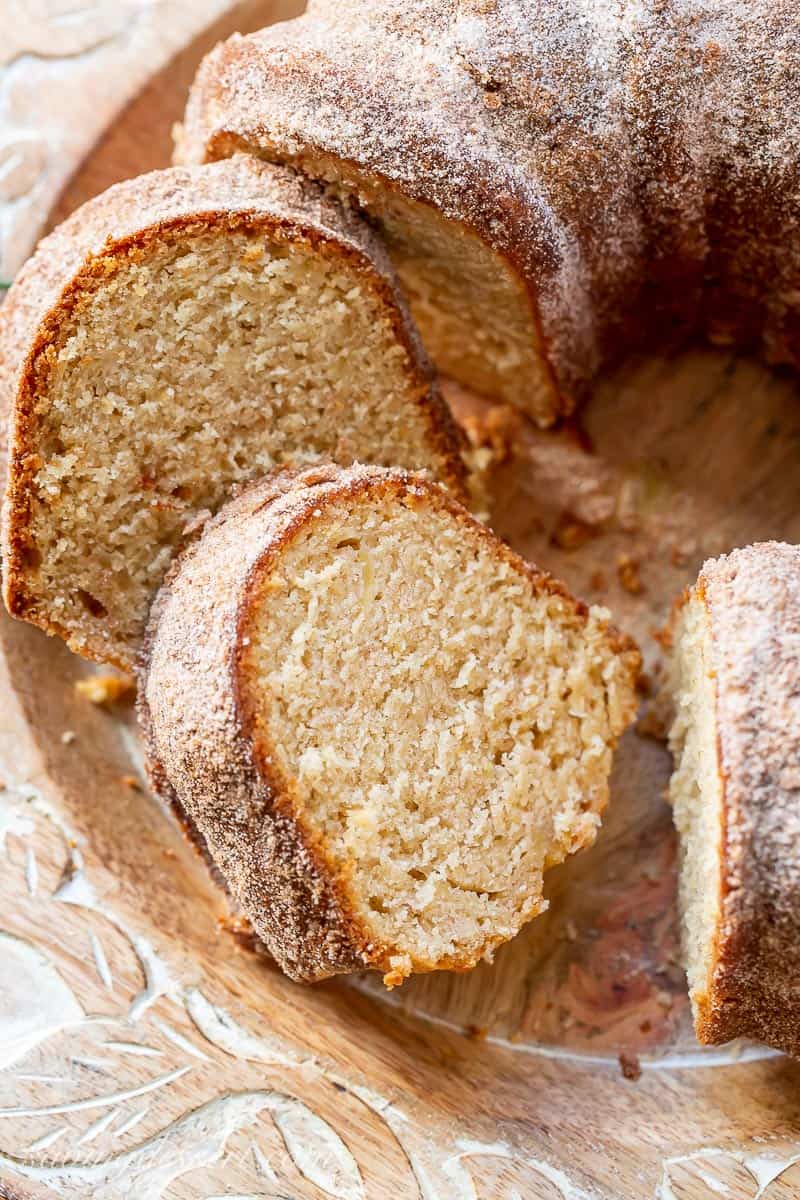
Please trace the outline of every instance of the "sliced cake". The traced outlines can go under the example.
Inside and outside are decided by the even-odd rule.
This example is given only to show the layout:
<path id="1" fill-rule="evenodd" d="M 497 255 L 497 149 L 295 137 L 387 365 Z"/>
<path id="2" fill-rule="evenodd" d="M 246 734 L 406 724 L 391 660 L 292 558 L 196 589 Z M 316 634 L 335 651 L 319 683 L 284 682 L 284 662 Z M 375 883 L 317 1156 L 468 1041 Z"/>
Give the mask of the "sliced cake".
<path id="1" fill-rule="evenodd" d="M 77 652 L 130 669 L 136 659 L 150 601 L 176 549 L 206 513 L 215 511 L 234 485 L 262 475 L 278 464 L 325 460 L 379 462 L 426 470 L 460 494 L 463 475 L 458 442 L 381 246 L 364 223 L 293 172 L 241 156 L 212 166 L 159 171 L 116 186 L 78 211 L 41 244 L 0 309 L 0 411 L 9 412 L 11 452 L 4 521 L 4 586 L 9 611 L 64 637 Z"/>
<path id="2" fill-rule="evenodd" d="M 800 547 L 771 542 L 747 547 L 706 563 L 677 613 L 672 670 L 676 715 L 670 738 L 677 764 L 669 788 L 681 844 L 680 896 L 686 964 L 696 1030 L 700 1042 L 719 1043 L 741 1036 L 753 1037 L 793 1054 L 800 1054 Z"/>
<path id="3" fill-rule="evenodd" d="M 594 840 L 606 801 L 613 746 L 636 710 L 637 649 L 612 629 L 605 609 L 587 609 L 559 584 L 515 555 L 438 485 L 400 469 L 330 466 L 278 473 L 248 489 L 226 506 L 176 561 L 153 607 L 140 680 L 139 704 L 155 785 L 176 805 L 256 932 L 289 976 L 308 981 L 363 967 L 379 969 L 390 987 L 414 971 L 471 968 L 544 908 L 542 872 Z"/>

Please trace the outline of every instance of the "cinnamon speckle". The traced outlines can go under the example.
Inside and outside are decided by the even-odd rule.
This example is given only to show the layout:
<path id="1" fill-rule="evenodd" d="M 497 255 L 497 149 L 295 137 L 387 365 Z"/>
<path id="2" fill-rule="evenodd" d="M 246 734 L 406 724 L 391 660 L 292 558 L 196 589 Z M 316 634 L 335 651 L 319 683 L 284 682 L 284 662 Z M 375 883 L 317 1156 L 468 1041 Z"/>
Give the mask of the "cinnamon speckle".
<path id="1" fill-rule="evenodd" d="M 88 676 L 77 681 L 74 686 L 77 694 L 94 705 L 101 706 L 106 706 L 124 699 L 131 699 L 135 693 L 135 684 L 132 678 L 110 674 L 98 674 Z"/>
<path id="2" fill-rule="evenodd" d="M 619 555 L 617 562 L 617 572 L 620 583 L 624 589 L 633 595 L 639 595 L 645 590 L 641 578 L 639 561 L 626 553 Z"/>
<path id="3" fill-rule="evenodd" d="M 575 517 L 568 513 L 563 513 L 551 535 L 551 542 L 562 550 L 572 551 L 581 547 L 597 535 L 598 529 Z"/>
<path id="4" fill-rule="evenodd" d="M 622 1051 L 619 1055 L 620 1068 L 625 1079 L 634 1082 L 640 1079 L 642 1072 L 639 1058 L 634 1052 Z"/>

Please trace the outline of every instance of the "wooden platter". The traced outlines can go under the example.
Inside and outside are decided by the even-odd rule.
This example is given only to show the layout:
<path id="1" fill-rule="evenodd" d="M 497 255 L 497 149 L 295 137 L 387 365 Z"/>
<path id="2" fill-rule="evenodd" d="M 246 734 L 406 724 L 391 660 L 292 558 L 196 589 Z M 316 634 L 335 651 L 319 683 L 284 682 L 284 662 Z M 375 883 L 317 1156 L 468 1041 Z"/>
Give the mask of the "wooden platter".
<path id="1" fill-rule="evenodd" d="M 610 813 L 596 846 L 550 876 L 548 913 L 475 973 L 417 978 L 390 994 L 371 976 L 300 988 L 237 942 L 227 927 L 224 903 L 174 825 L 145 787 L 131 710 L 95 708 L 73 686 L 92 670 L 36 630 L 0 617 L 0 1196 L 156 1200 L 271 1197 L 358 1200 L 786 1200 L 800 1195 L 800 1064 L 750 1044 L 703 1051 L 693 1040 L 678 953 L 674 896 L 675 846 L 663 793 L 669 768 L 658 696 L 662 626 L 671 603 L 708 555 L 767 536 L 800 541 L 800 407 L 797 382 L 723 350 L 696 349 L 673 359 L 633 360 L 600 384 L 578 427 L 544 435 L 450 387 L 454 408 L 492 453 L 493 523 L 519 550 L 559 574 L 586 599 L 607 604 L 645 650 L 652 685 L 638 729 L 626 736 L 615 767 Z M 118 179 L 168 162 L 170 131 L 198 57 L 216 37 L 287 15 L 299 5 L 261 1 L 240 6 L 163 70 L 118 119 L 66 188 L 55 217 Z"/>

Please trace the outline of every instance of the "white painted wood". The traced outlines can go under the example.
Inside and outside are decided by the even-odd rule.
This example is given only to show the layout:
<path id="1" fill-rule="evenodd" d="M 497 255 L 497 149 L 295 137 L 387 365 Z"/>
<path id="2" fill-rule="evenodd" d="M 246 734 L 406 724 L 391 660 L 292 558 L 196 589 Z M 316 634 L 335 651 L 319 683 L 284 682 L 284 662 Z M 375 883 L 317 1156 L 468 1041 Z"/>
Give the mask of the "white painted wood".
<path id="1" fill-rule="evenodd" d="M 233 5 L 236 0 L 0 0 L 0 279 L 10 280 L 30 251 L 58 195 L 72 173 L 125 104 L 172 55 Z"/>

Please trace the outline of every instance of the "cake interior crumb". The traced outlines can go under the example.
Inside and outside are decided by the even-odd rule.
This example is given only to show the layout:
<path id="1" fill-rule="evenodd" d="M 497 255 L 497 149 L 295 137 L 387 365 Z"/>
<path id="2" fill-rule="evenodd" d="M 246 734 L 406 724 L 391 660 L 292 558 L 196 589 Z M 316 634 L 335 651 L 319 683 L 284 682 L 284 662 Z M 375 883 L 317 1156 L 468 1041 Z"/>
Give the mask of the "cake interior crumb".
<path id="1" fill-rule="evenodd" d="M 436 472 L 441 465 L 420 400 L 429 384 L 412 372 L 408 353 L 397 337 L 392 306 L 379 296 L 368 272 L 339 252 L 275 236 L 263 229 L 220 232 L 200 226 L 198 232 L 163 233 L 130 258 L 119 260 L 77 310 L 65 319 L 40 387 L 47 390 L 47 404 L 42 406 L 37 448 L 41 463 L 33 477 L 30 528 L 35 553 L 26 570 L 29 611 L 35 619 L 37 605 L 69 635 L 70 648 L 129 668 L 135 660 L 151 599 L 177 549 L 203 517 L 216 510 L 236 485 L 265 474 L 282 463 L 377 461 Z"/>
<path id="2" fill-rule="evenodd" d="M 676 764 L 670 783 L 670 798 L 680 843 L 679 907 L 681 912 L 683 949 L 693 1009 L 702 1009 L 709 990 L 717 924 L 720 916 L 720 876 L 723 798 L 717 749 L 716 702 L 712 657 L 710 617 L 703 597 L 692 592 L 679 613 L 674 635 L 674 650 L 671 663 L 671 684 L 675 705 L 675 715 L 670 735 L 670 745 Z"/>
<path id="3" fill-rule="evenodd" d="M 248 627 L 247 670 L 260 698 L 259 717 L 304 828 L 326 855 L 363 927 L 386 952 L 390 984 L 414 970 L 483 957 L 543 908 L 543 870 L 594 838 L 607 794 L 613 744 L 633 712 L 630 664 L 614 650 L 608 635 L 608 612 L 596 607 L 584 618 L 570 599 L 545 587 L 536 588 L 486 537 L 434 506 L 363 496 L 357 503 L 337 501 L 282 550 L 275 573 L 261 581 L 261 601 Z"/>

